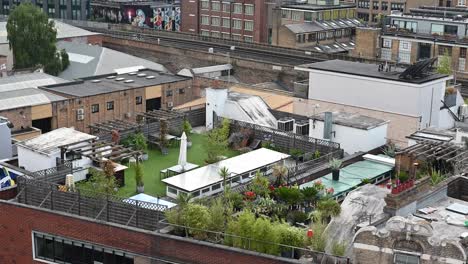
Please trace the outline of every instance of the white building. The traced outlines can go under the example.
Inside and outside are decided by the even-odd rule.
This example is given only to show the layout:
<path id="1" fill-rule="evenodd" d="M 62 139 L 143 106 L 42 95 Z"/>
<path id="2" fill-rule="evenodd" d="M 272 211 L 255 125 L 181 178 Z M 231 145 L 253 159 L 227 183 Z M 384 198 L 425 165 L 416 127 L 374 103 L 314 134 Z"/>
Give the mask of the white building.
<path id="1" fill-rule="evenodd" d="M 338 143 L 345 153 L 349 154 L 353 154 L 357 152 L 366 152 L 384 146 L 387 142 L 387 132 L 388 122 L 383 120 L 356 114 L 341 112 L 330 112 L 332 123 L 330 129 L 325 129 L 325 113 L 321 113 L 311 118 L 309 126 L 309 136 L 314 138 L 325 139 Z"/>
<path id="2" fill-rule="evenodd" d="M 179 71 L 177 74 L 178 75 L 189 77 L 195 77 L 195 76 L 207 78 L 217 79 L 235 82 L 239 82 L 232 76 L 230 76 L 230 72 L 231 72 L 233 68 L 231 64 L 223 64 L 221 65 L 216 65 L 204 67 L 194 68 L 185 68 Z"/>
<path id="3" fill-rule="evenodd" d="M 54 167 L 57 165 L 57 159 L 61 159 L 62 155 L 60 147 L 62 146 L 82 142 L 84 147 L 88 141 L 98 138 L 95 136 L 77 131 L 73 128 L 60 128 L 47 133 L 46 133 L 34 138 L 21 142 L 17 144 L 18 150 L 18 166 L 32 172 L 38 171 Z M 91 166 L 92 162 L 90 158 L 82 157 L 84 158 L 73 160 L 73 168 L 87 168 Z M 87 171 L 87 169 L 74 173 L 75 181 L 85 180 Z M 64 159 L 67 160 L 66 153 Z M 79 148 L 79 144 L 75 146 Z"/>
<path id="4" fill-rule="evenodd" d="M 429 73 L 423 74 L 423 77 L 407 79 L 400 77 L 402 69 L 386 71 L 378 71 L 378 65 L 336 60 L 327 61 L 298 66 L 297 70 L 309 72 L 309 81 L 308 98 L 317 102 L 323 102 L 324 105 L 333 104 L 342 108 L 351 107 L 362 109 L 362 111 L 374 111 L 404 117 L 414 118 L 418 123 L 417 130 L 429 127 L 444 128 L 452 128 L 456 121 L 449 110 L 456 115 L 459 108 L 463 103 L 463 99 L 457 90 L 455 104 L 448 109 L 441 103 L 445 100 L 446 84 L 453 77 L 451 76 Z"/>
<path id="5" fill-rule="evenodd" d="M 12 124 L 6 119 L 5 119 L 0 116 L 0 160 L 4 159 L 8 159 L 12 157 L 12 146 L 11 142 L 12 142 L 11 132 L 10 128 Z"/>
<path id="6" fill-rule="evenodd" d="M 235 186 L 240 183 L 244 183 L 251 180 L 258 170 L 262 171 L 267 175 L 271 174 L 272 168 L 275 164 L 283 164 L 285 159 L 289 158 L 290 155 L 264 148 L 262 148 L 212 164 L 189 171 L 183 173 L 163 180 L 167 185 L 167 196 L 175 199 L 181 193 L 186 194 L 190 193 L 194 197 L 200 197 L 209 196 L 223 191 L 223 179 L 219 174 L 220 170 L 225 167 L 229 170 L 229 175 L 226 182 L 230 186 Z"/>
<path id="7" fill-rule="evenodd" d="M 218 116 L 240 121 L 242 121 L 268 127 L 277 128 L 277 120 L 271 113 L 269 107 L 262 98 L 258 96 L 245 94 L 241 93 L 229 92 L 228 89 L 223 89 L 205 88 L 206 96 L 206 127 L 209 129 L 213 128 L 215 117 Z"/>

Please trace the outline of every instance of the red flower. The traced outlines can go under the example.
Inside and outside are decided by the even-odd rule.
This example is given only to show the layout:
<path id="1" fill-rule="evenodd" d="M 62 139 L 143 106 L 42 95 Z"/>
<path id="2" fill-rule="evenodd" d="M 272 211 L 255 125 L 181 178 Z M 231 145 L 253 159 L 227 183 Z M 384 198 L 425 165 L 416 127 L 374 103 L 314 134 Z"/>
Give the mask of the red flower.
<path id="1" fill-rule="evenodd" d="M 256 195 L 255 193 L 251 191 L 247 191 L 246 193 L 245 191 L 245 195 L 247 199 L 252 200 L 254 199 Z"/>
<path id="2" fill-rule="evenodd" d="M 325 191 L 328 192 L 326 193 L 333 194 L 334 193 L 334 189 L 335 188 L 331 187 Z"/>
<path id="3" fill-rule="evenodd" d="M 269 188 L 270 191 L 274 191 L 275 189 L 276 188 L 272 185 L 270 185 Z"/>
<path id="4" fill-rule="evenodd" d="M 314 183 L 315 186 L 319 186 L 322 185 L 322 181 L 320 180 L 316 180 Z"/>

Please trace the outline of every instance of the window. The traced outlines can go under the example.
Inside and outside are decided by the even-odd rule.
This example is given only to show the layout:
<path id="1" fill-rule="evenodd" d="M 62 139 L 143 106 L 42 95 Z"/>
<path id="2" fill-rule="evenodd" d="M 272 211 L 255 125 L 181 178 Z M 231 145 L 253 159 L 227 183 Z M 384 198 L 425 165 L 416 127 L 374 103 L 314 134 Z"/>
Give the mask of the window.
<path id="1" fill-rule="evenodd" d="M 382 46 L 384 48 L 391 48 L 392 44 L 392 40 L 390 39 L 383 39 Z"/>
<path id="2" fill-rule="evenodd" d="M 177 190 L 173 188 L 168 186 L 167 189 L 168 192 L 173 194 L 177 195 Z"/>
<path id="3" fill-rule="evenodd" d="M 389 48 L 382 48 L 381 51 L 381 59 L 384 60 L 391 60 L 392 58 L 392 50 Z"/>
<path id="4" fill-rule="evenodd" d="M 222 34 L 222 38 L 225 39 L 230 39 L 230 33 L 224 32 Z"/>
<path id="5" fill-rule="evenodd" d="M 393 23 L 395 25 L 399 28 L 403 29 L 407 29 L 408 30 L 411 32 L 417 32 L 417 27 L 418 23 L 416 22 L 400 20 L 394 20 Z"/>
<path id="6" fill-rule="evenodd" d="M 358 3 L 358 8 L 362 8 L 367 9 L 369 8 L 369 1 L 365 0 L 359 0 Z"/>
<path id="7" fill-rule="evenodd" d="M 304 21 L 313 21 L 313 16 L 312 14 L 314 13 L 308 12 L 304 12 Z"/>
<path id="8" fill-rule="evenodd" d="M 388 2 L 382 2 L 381 5 L 381 10 L 384 11 L 388 10 Z"/>
<path id="9" fill-rule="evenodd" d="M 112 263 L 133 264 L 134 261 L 132 256 L 125 252 L 112 249 L 103 248 L 99 246 L 80 241 L 72 240 L 60 237 L 38 233 L 33 232 L 34 241 L 34 258 L 37 259 L 58 263 L 102 263 L 106 260 L 113 260 Z"/>
<path id="10" fill-rule="evenodd" d="M 241 39 L 241 35 L 237 34 L 232 34 L 232 39 L 238 41 L 242 40 Z"/>
<path id="11" fill-rule="evenodd" d="M 166 90 L 166 97 L 174 96 L 173 95 L 173 91 L 171 90 Z"/>
<path id="12" fill-rule="evenodd" d="M 201 35 L 204 36 L 210 36 L 210 32 L 207 30 L 201 30 Z"/>
<path id="13" fill-rule="evenodd" d="M 212 37 L 216 38 L 220 38 L 221 36 L 220 32 L 218 31 L 212 31 L 211 34 Z"/>
<path id="14" fill-rule="evenodd" d="M 216 190 L 221 188 L 221 184 L 219 182 L 218 184 L 212 185 L 211 189 L 214 190 Z"/>
<path id="15" fill-rule="evenodd" d="M 391 3 L 391 10 L 396 10 L 403 11 L 404 5 L 403 3 Z"/>
<path id="16" fill-rule="evenodd" d="M 212 7 L 212 11 L 220 11 L 220 2 L 216 1 L 213 1 L 211 7 Z"/>
<path id="17" fill-rule="evenodd" d="M 196 197 L 200 196 L 200 191 L 195 191 L 191 193 L 192 195 L 192 197 Z"/>
<path id="18" fill-rule="evenodd" d="M 220 26 L 220 19 L 221 21 L 220 17 L 212 17 L 212 21 L 210 22 L 212 22 L 212 26 Z"/>
<path id="19" fill-rule="evenodd" d="M 295 21 L 300 21 L 301 19 L 301 12 L 299 11 L 292 11 L 292 15 L 291 19 Z"/>
<path id="20" fill-rule="evenodd" d="M 209 10 L 209 5 L 210 7 L 209 1 L 203 1 L 205 0 L 201 1 L 201 9 Z"/>
<path id="21" fill-rule="evenodd" d="M 62 9 L 61 7 L 60 12 L 60 18 L 66 19 L 67 18 L 67 14 L 66 16 L 67 13 L 67 10 L 66 9 Z"/>
<path id="22" fill-rule="evenodd" d="M 253 37 L 251 36 L 244 36 L 244 41 L 247 42 L 253 42 Z"/>
<path id="23" fill-rule="evenodd" d="M 406 254 L 402 253 L 395 253 L 394 256 L 394 264 L 419 264 L 419 256 L 415 255 Z"/>
<path id="24" fill-rule="evenodd" d="M 48 7 L 48 12 L 49 16 L 54 17 L 55 15 L 55 8 L 53 7 Z"/>
<path id="25" fill-rule="evenodd" d="M 238 19 L 233 19 L 233 29 L 242 29 L 242 21 Z"/>
<path id="26" fill-rule="evenodd" d="M 206 188 L 202 190 L 202 194 L 204 194 L 210 192 L 210 188 Z"/>
<path id="27" fill-rule="evenodd" d="M 106 106 L 107 110 L 113 110 L 114 108 L 114 101 L 110 101 L 106 103 Z"/>
<path id="28" fill-rule="evenodd" d="M 253 27 L 254 27 L 253 21 L 244 21 L 244 29 L 247 31 L 253 31 Z"/>
<path id="29" fill-rule="evenodd" d="M 142 103 L 142 96 L 138 96 L 135 98 L 136 104 L 137 105 L 143 104 Z"/>
<path id="30" fill-rule="evenodd" d="M 315 42 L 316 40 L 316 33 L 312 33 L 308 34 L 308 42 Z"/>
<path id="31" fill-rule="evenodd" d="M 65 6 L 67 5 L 66 0 L 61 0 L 59 1 L 60 5 Z"/>
<path id="32" fill-rule="evenodd" d="M 245 5 L 245 9 L 244 11 L 245 15 L 254 15 L 254 5 L 247 4 Z"/>
<path id="33" fill-rule="evenodd" d="M 240 3 L 235 3 L 233 4 L 234 8 L 233 13 L 240 14 L 242 14 L 242 4 Z"/>
<path id="34" fill-rule="evenodd" d="M 466 58 L 467 50 L 467 48 L 460 48 L 460 58 Z"/>
<path id="35" fill-rule="evenodd" d="M 209 16 L 202 15 L 201 20 L 201 24 L 203 25 L 207 25 L 211 24 L 209 22 Z"/>
<path id="36" fill-rule="evenodd" d="M 444 25 L 438 24 L 431 24 L 431 34 L 443 34 L 444 30 Z"/>
<path id="37" fill-rule="evenodd" d="M 282 18 L 290 19 L 291 17 L 291 10 L 289 10 L 283 9 L 282 12 Z"/>
<path id="38" fill-rule="evenodd" d="M 185 88 L 181 88 L 177 91 L 179 91 L 179 94 L 185 94 Z"/>
<path id="39" fill-rule="evenodd" d="M 223 18 L 222 21 L 222 27 L 229 28 L 230 26 L 230 19 L 228 18 Z"/>
<path id="40" fill-rule="evenodd" d="M 443 0 L 439 0 L 439 5 L 440 7 L 444 6 L 444 4 Z"/>
<path id="41" fill-rule="evenodd" d="M 91 111 L 92 113 L 96 113 L 99 112 L 99 104 L 94 104 L 92 105 L 91 106 Z"/>
<path id="42" fill-rule="evenodd" d="M 458 6 L 465 6 L 466 4 L 466 0 L 458 0 Z"/>
<path id="43" fill-rule="evenodd" d="M 222 11 L 225 12 L 230 12 L 230 3 L 227 3 L 223 2 L 222 5 Z"/>
<path id="44" fill-rule="evenodd" d="M 373 10 L 378 10 L 379 8 L 379 2 L 373 1 Z"/>
<path id="45" fill-rule="evenodd" d="M 439 45 L 438 48 L 438 54 L 439 56 L 443 56 L 447 55 L 448 56 L 452 56 L 452 47 L 450 46 L 445 46 Z"/>
<path id="46" fill-rule="evenodd" d="M 457 35 L 458 27 L 453 25 L 445 25 L 444 28 L 444 34 L 449 35 Z"/>

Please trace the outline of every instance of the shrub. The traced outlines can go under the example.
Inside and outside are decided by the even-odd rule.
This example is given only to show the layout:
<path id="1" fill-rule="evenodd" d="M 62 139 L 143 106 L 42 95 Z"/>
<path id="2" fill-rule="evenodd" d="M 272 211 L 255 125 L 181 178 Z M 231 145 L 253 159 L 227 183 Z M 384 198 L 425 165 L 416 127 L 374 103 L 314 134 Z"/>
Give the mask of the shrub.
<path id="1" fill-rule="evenodd" d="M 318 192 L 317 188 L 313 187 L 306 187 L 300 190 L 303 196 L 305 202 L 311 203 L 316 201 L 318 198 Z"/>
<path id="2" fill-rule="evenodd" d="M 308 219 L 308 215 L 305 213 L 301 211 L 290 211 L 287 215 L 287 220 L 292 223 L 305 223 Z"/>
<path id="3" fill-rule="evenodd" d="M 292 148 L 291 150 L 290 148 L 290 152 L 289 154 L 295 159 L 300 159 L 298 158 L 304 154 L 304 151 L 301 150 L 296 148 Z"/>
<path id="4" fill-rule="evenodd" d="M 188 227 L 188 234 L 192 235 L 195 239 L 206 239 L 207 233 L 202 230 L 206 230 L 209 228 L 211 216 L 207 207 L 202 205 L 193 203 L 189 203 L 182 211 L 182 220 L 185 226 Z M 197 229 L 190 229 L 195 228 Z"/>
<path id="5" fill-rule="evenodd" d="M 316 159 L 320 157 L 321 155 L 320 151 L 318 150 L 317 149 L 314 153 L 314 158 Z"/>
<path id="6" fill-rule="evenodd" d="M 276 194 L 279 198 L 286 203 L 291 206 L 301 203 L 303 199 L 303 196 L 300 190 L 296 188 L 282 187 L 275 189 Z"/>
<path id="7" fill-rule="evenodd" d="M 361 180 L 361 183 L 364 184 L 370 184 L 371 183 L 370 179 L 366 178 L 365 178 Z"/>
<path id="8" fill-rule="evenodd" d="M 333 158 L 333 159 L 329 161 L 329 167 L 333 170 L 338 170 L 340 169 L 342 165 L 342 161 L 338 159 Z"/>
<path id="9" fill-rule="evenodd" d="M 335 241 L 332 244 L 332 249 L 331 251 L 333 255 L 338 256 L 345 256 L 346 248 L 347 246 L 345 242 L 341 242 Z"/>
<path id="10" fill-rule="evenodd" d="M 440 171 L 433 170 L 431 174 L 431 185 L 433 186 L 438 184 L 443 181 L 444 178 Z"/>
<path id="11" fill-rule="evenodd" d="M 144 185 L 143 178 L 143 171 L 142 166 L 138 163 L 136 163 L 134 167 L 135 173 L 135 175 L 136 185 L 141 187 L 142 186 Z"/>
<path id="12" fill-rule="evenodd" d="M 398 178 L 402 184 L 403 183 L 406 182 L 409 178 L 409 176 L 407 172 L 405 171 L 400 171 L 398 175 Z"/>
<path id="13" fill-rule="evenodd" d="M 321 252 L 325 252 L 325 250 L 327 242 L 327 237 L 325 233 L 326 226 L 321 219 L 318 219 L 318 221 L 314 222 L 311 227 L 312 231 L 313 230 L 314 234 L 311 238 L 307 238 L 307 243 L 311 246 L 313 250 Z"/>
<path id="14" fill-rule="evenodd" d="M 232 238 L 232 245 L 236 247 L 241 248 L 248 249 L 249 245 L 249 241 L 245 238 L 251 238 L 253 233 L 253 229 L 255 222 L 255 216 L 252 212 L 248 210 L 243 210 L 239 215 L 236 221 L 231 221 L 228 225 L 228 229 L 230 233 L 238 236 L 243 237 L 243 238 Z"/>
<path id="15" fill-rule="evenodd" d="M 260 171 L 257 171 L 255 176 L 252 180 L 252 182 L 250 186 L 251 191 L 253 191 L 257 196 L 261 196 L 264 197 L 268 196 L 269 190 L 269 186 L 270 184 L 268 178 L 263 175 Z"/>
<path id="16" fill-rule="evenodd" d="M 339 203 L 335 200 L 331 199 L 323 199 L 318 202 L 317 206 L 317 210 L 320 211 L 321 215 L 326 218 L 339 216 L 341 212 L 341 207 Z"/>
<path id="17" fill-rule="evenodd" d="M 253 227 L 253 231 L 252 238 L 256 240 L 251 243 L 251 249 L 261 253 L 273 254 L 277 254 L 278 250 L 278 246 L 279 238 L 277 233 L 272 224 L 269 220 L 262 218 L 257 218 Z"/>
<path id="18" fill-rule="evenodd" d="M 183 133 L 184 131 L 187 137 L 187 140 L 190 141 L 190 137 L 192 129 L 192 127 L 190 123 L 186 118 L 183 123 L 182 127 Z"/>

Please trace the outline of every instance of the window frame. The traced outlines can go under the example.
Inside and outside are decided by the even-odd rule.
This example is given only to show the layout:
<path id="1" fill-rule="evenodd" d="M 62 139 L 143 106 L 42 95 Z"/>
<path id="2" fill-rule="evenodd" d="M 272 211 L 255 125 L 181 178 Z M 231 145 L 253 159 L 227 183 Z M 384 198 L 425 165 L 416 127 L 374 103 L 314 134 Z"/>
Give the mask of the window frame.
<path id="1" fill-rule="evenodd" d="M 99 104 L 91 104 L 91 113 L 99 113 Z"/>
<path id="2" fill-rule="evenodd" d="M 107 102 L 106 103 L 106 108 L 109 112 L 109 110 L 114 110 L 114 101 L 109 101 Z M 110 106 L 112 107 L 109 107 Z"/>
<path id="3" fill-rule="evenodd" d="M 141 96 L 136 96 L 135 99 L 136 105 L 141 105 L 143 101 L 143 97 Z"/>

